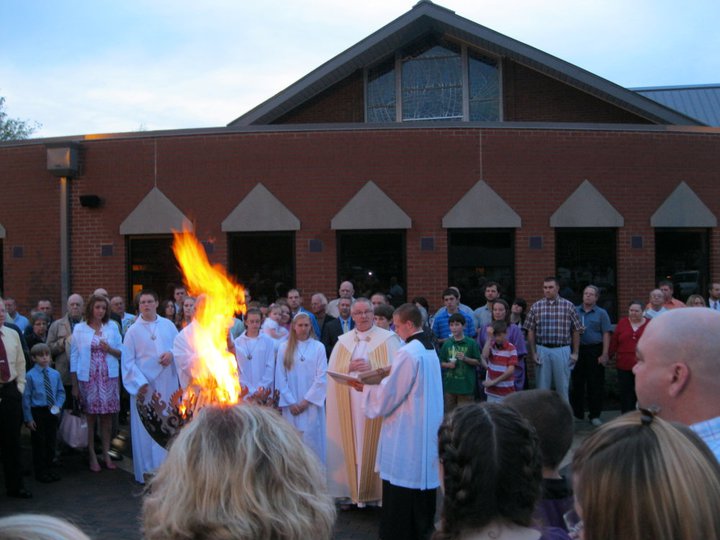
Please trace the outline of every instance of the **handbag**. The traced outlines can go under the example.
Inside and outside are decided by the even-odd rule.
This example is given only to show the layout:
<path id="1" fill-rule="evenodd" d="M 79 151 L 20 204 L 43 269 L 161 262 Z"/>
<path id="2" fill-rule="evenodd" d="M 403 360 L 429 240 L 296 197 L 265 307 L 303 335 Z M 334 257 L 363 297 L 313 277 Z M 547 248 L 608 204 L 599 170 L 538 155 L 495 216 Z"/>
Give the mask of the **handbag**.
<path id="1" fill-rule="evenodd" d="M 81 413 L 77 403 L 74 401 L 72 410 L 64 410 L 59 429 L 59 437 L 68 446 L 75 449 L 86 448 L 88 445 L 88 428 L 86 416 Z"/>

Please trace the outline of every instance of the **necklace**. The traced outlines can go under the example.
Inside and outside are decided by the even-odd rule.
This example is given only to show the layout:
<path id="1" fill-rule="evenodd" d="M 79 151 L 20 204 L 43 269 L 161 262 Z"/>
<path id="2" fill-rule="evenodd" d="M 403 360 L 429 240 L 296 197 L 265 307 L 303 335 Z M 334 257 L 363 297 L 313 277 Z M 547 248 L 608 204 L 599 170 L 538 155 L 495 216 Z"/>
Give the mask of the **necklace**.
<path id="1" fill-rule="evenodd" d="M 151 321 L 147 321 L 144 319 L 142 319 L 143 325 L 142 325 L 150 334 L 151 340 L 155 341 L 157 336 L 156 337 L 157 327 L 158 323 L 156 318 L 151 325 Z"/>
<path id="2" fill-rule="evenodd" d="M 310 345 L 309 344 L 309 340 L 304 341 L 305 346 L 306 344 L 304 352 L 301 347 L 301 346 L 303 342 L 299 342 L 298 345 L 298 351 L 300 355 L 300 359 L 302 363 L 303 362 L 305 361 L 305 354 L 307 351 Z"/>
<path id="3" fill-rule="evenodd" d="M 245 345 L 246 357 L 249 361 L 253 359 L 253 353 L 256 348 L 257 348 L 259 340 L 256 339 L 258 338 L 249 338 L 246 334 Z M 249 346 L 250 340 L 251 339 L 255 340 L 255 345 L 251 350 Z"/>

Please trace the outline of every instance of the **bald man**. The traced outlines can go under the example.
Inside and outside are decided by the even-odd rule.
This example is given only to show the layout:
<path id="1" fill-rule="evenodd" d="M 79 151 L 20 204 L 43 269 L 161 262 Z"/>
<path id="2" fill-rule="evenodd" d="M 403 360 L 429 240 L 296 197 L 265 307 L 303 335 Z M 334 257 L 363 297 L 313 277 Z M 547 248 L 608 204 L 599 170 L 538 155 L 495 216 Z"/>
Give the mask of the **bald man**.
<path id="1" fill-rule="evenodd" d="M 637 363 L 634 367 L 635 385 L 639 405 L 644 408 L 660 408 L 658 413 L 664 420 L 679 422 L 690 426 L 708 445 L 720 461 L 720 372 L 717 361 L 720 348 L 720 313 L 706 308 L 687 308 L 669 311 L 656 319 L 646 329 L 637 346 Z"/>
<path id="2" fill-rule="evenodd" d="M 354 302 L 355 298 L 353 297 L 354 293 L 354 285 L 349 281 L 345 281 L 340 284 L 338 292 L 338 298 L 335 299 L 329 302 L 326 307 L 326 313 L 334 318 L 338 318 L 340 315 L 338 305 L 339 300 L 343 298 L 347 298 Z"/>

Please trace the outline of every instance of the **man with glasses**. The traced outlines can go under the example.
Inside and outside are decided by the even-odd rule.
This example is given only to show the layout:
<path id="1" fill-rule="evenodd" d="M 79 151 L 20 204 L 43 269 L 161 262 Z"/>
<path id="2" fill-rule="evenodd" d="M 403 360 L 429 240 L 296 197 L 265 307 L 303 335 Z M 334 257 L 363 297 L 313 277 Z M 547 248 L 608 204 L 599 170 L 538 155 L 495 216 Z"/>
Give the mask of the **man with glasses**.
<path id="1" fill-rule="evenodd" d="M 380 477 L 374 471 L 377 448 L 382 419 L 368 420 L 362 411 L 362 394 L 353 391 L 350 387 L 338 383 L 329 376 L 327 398 L 327 447 L 328 483 L 330 494 L 345 503 L 361 506 L 379 502 L 382 498 Z M 374 317 L 373 306 L 367 298 L 360 298 L 352 305 L 351 314 L 355 328 L 339 337 L 330 357 L 328 370 L 342 373 L 361 372 L 388 366 L 393 356 L 400 346 L 400 339 L 393 333 L 373 325 Z"/>

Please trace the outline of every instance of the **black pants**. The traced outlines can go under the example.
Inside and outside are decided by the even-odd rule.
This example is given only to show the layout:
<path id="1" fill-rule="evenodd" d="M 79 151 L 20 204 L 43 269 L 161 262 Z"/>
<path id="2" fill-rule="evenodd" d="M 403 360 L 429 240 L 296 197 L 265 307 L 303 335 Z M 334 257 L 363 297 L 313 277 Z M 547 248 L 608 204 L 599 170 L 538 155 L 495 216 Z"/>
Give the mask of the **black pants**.
<path id="1" fill-rule="evenodd" d="M 635 377 L 632 370 L 625 370 L 617 369 L 618 379 L 618 387 L 621 411 L 622 414 L 635 410 L 637 403 L 637 397 L 635 391 Z"/>
<path id="2" fill-rule="evenodd" d="M 58 425 L 59 425 L 58 419 L 55 415 L 51 414 L 47 407 L 33 407 L 31 410 L 36 429 L 31 432 L 31 438 L 33 457 L 33 465 L 36 478 L 46 475 L 49 471 L 55 455 Z"/>
<path id="3" fill-rule="evenodd" d="M 575 417 L 583 420 L 585 412 L 585 397 L 587 393 L 587 399 L 590 419 L 598 418 L 602 410 L 602 405 L 605 380 L 604 381 L 605 370 L 604 366 L 598 363 L 598 359 L 602 352 L 602 343 L 592 345 L 580 345 L 578 360 L 571 374 L 571 382 L 570 401 Z"/>
<path id="4" fill-rule="evenodd" d="M 22 411 L 22 396 L 17 388 L 16 383 L 12 381 L 3 385 L 0 389 L 0 448 L 2 455 L 6 492 L 13 493 L 23 488 L 20 442 L 20 432 L 23 420 Z"/>
<path id="5" fill-rule="evenodd" d="M 431 535 L 434 529 L 434 519 L 436 507 L 436 489 L 423 490 L 406 488 L 393 485 L 389 481 L 382 480 L 382 508 L 380 528 L 380 539 L 385 540 L 425 540 Z"/>

